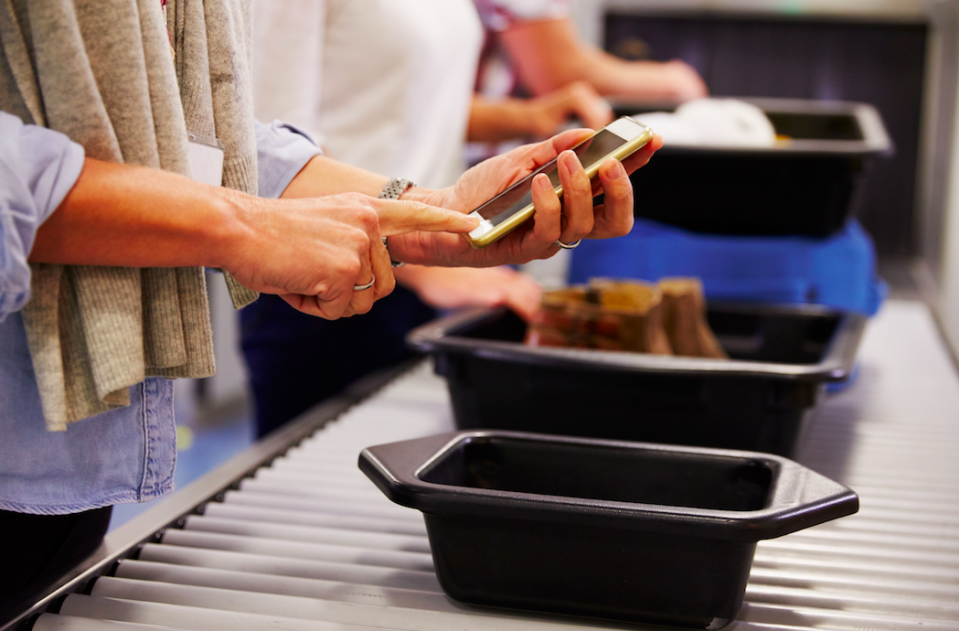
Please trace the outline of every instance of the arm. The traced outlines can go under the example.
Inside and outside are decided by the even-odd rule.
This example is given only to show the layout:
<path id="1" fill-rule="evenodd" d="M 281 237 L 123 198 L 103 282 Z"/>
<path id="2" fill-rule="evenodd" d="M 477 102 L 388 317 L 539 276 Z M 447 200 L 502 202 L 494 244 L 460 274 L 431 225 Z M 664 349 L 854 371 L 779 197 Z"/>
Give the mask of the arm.
<path id="1" fill-rule="evenodd" d="M 40 230 L 31 257 L 32 261 L 71 264 L 139 266 L 218 266 L 232 273 L 243 285 L 258 291 L 277 294 L 302 311 L 330 319 L 367 311 L 376 299 L 391 292 L 394 280 L 381 236 L 396 236 L 389 244 L 396 260 L 435 265 L 485 267 L 549 257 L 557 252 L 556 239 L 568 243 L 583 237 L 604 238 L 626 234 L 632 225 L 632 188 L 626 175 L 647 162 L 662 142 L 656 139 L 621 165 L 612 159 L 602 166 L 595 189 L 571 149 L 589 132 L 574 129 L 542 143 L 522 147 L 470 169 L 452 188 L 435 191 L 413 188 L 399 201 L 380 200 L 358 193 L 312 197 L 352 186 L 373 194 L 386 179 L 315 156 L 300 172 L 279 200 L 266 200 L 198 183 L 184 177 L 152 169 L 87 160 L 77 183 Z M 557 156 L 564 195 L 561 202 L 545 175 L 537 176 L 533 188 L 535 219 L 492 246 L 476 251 L 457 233 L 472 230 L 477 222 L 463 214 Z M 353 291 L 353 286 L 368 283 L 372 277 L 377 280 L 373 292 Z M 593 208 L 593 194 L 602 190 L 606 203 Z"/>
<path id="2" fill-rule="evenodd" d="M 115 164 L 87 158 L 79 178 L 58 208 L 40 228 L 30 258 L 31 262 L 63 264 L 138 267 L 166 267 L 189 266 L 227 267 L 230 242 L 239 239 L 243 228 L 238 214 L 248 201 L 244 195 L 217 187 L 200 184 L 182 176 L 150 168 Z"/>
<path id="3" fill-rule="evenodd" d="M 435 267 L 408 265 L 392 271 L 396 282 L 414 291 L 426 303 L 436 308 L 447 309 L 469 306 L 481 306 L 488 307 L 506 305 L 526 319 L 531 319 L 539 305 L 541 289 L 531 278 L 507 268 L 497 267 L 486 269 Z M 386 178 L 315 156 L 282 191 L 281 197 L 291 199 L 332 194 L 344 189 L 361 191 L 371 196 L 378 194 L 386 182 Z M 275 150 L 270 157 L 261 149 L 261 172 L 263 165 L 279 162 L 283 167 L 265 169 L 280 174 L 288 170 L 285 165 L 297 163 L 289 160 L 277 160 Z M 261 173 L 260 191 L 268 195 L 272 193 L 271 178 L 264 178 Z M 260 146 L 272 144 L 268 141 Z"/>
<path id="4" fill-rule="evenodd" d="M 370 197 L 377 197 L 390 178 L 338 162 L 324 156 L 318 156 L 309 161 L 297 177 L 293 179 L 280 196 L 281 199 L 293 199 L 328 196 L 348 192 L 357 192 Z"/>
<path id="5" fill-rule="evenodd" d="M 585 127 L 600 129 L 612 120 L 612 113 L 608 105 L 588 83 L 574 82 L 544 96 L 528 99 L 512 99 L 493 100 L 476 94 L 472 101 L 468 129 L 468 141 L 493 142 L 525 137 L 547 137 L 556 133 L 560 127 L 572 117 L 577 117 Z"/>
<path id="6" fill-rule="evenodd" d="M 570 20 L 566 18 L 517 22 L 498 34 L 522 81 L 534 94 L 542 95 L 575 81 L 588 81 L 600 94 L 632 97 L 647 100 L 683 101 L 708 96 L 708 90 L 696 71 L 683 62 L 675 61 L 664 63 L 646 61 L 630 62 L 617 58 L 591 46 L 580 39 Z"/>
<path id="7" fill-rule="evenodd" d="M 271 199 L 296 199 L 325 196 L 351 192 L 357 192 L 372 197 L 377 197 L 389 178 L 323 157 L 322 152 L 306 133 L 290 124 L 278 120 L 268 124 L 256 122 L 258 163 L 258 178 L 259 196 Z"/>
<path id="8" fill-rule="evenodd" d="M 30 260 L 34 262 L 135 267 L 218 266 L 232 273 L 243 285 L 260 292 L 277 294 L 304 312 L 330 319 L 367 311 L 376 299 L 388 294 L 394 286 L 388 258 L 378 236 L 412 230 L 469 231 L 476 223 L 461 214 L 416 203 L 379 200 L 353 193 L 315 199 L 267 200 L 199 183 L 178 175 L 147 168 L 113 164 L 87 159 L 73 188 L 37 232 Z M 374 291 L 354 292 L 352 286 L 368 283 L 373 275 L 377 280 Z"/>
<path id="9" fill-rule="evenodd" d="M 113 164 L 86 158 L 79 179 L 66 196 L 63 206 L 42 225 L 30 258 L 35 262 L 143 267 L 197 266 L 228 268 L 229 250 L 250 230 L 244 225 L 251 216 L 270 212 L 277 204 L 222 188 L 200 184 L 184 177 L 155 169 Z M 269 125 L 258 125 L 257 134 L 261 160 L 260 185 L 267 197 L 276 197 L 276 191 L 285 191 L 281 197 L 319 197 L 354 191 L 371 193 L 387 179 L 315 155 L 319 150 L 303 152 L 312 145 L 300 136 L 278 130 Z M 306 166 L 289 176 L 285 171 L 302 165 L 305 159 Z M 305 186 L 310 186 L 311 195 L 297 194 Z"/>

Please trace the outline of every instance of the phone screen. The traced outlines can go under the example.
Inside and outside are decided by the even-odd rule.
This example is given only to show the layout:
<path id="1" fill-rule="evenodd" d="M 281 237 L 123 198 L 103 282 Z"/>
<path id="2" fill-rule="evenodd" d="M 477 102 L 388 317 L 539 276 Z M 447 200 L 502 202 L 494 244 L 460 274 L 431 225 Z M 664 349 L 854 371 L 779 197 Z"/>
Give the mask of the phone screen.
<path id="1" fill-rule="evenodd" d="M 474 211 L 494 227 L 505 221 L 532 203 L 531 182 L 533 177 L 541 173 L 547 174 L 554 188 L 560 185 L 556 160 L 553 160 Z M 604 129 L 574 148 L 581 162 L 585 166 L 596 163 L 629 141 L 616 134 Z"/>

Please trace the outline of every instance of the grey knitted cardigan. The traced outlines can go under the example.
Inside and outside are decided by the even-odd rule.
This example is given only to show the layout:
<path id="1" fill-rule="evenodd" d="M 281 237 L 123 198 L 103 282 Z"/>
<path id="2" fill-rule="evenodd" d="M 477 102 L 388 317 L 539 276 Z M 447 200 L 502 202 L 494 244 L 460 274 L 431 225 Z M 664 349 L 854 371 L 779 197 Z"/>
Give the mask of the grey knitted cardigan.
<path id="1" fill-rule="evenodd" d="M 189 174 L 187 132 L 218 137 L 225 147 L 223 186 L 256 194 L 256 154 L 250 86 L 250 13 L 248 0 L 169 0 L 165 19 L 160 0 L 0 0 L 0 109 L 15 114 L 25 122 L 59 130 L 84 147 L 87 157 Z M 32 298 L 22 312 L 48 429 L 61 431 L 72 422 L 130 403 L 129 388 L 149 377 L 206 377 L 215 371 L 204 270 L 198 268 L 148 269 L 32 264 Z M 226 276 L 235 306 L 244 306 L 257 296 Z"/>

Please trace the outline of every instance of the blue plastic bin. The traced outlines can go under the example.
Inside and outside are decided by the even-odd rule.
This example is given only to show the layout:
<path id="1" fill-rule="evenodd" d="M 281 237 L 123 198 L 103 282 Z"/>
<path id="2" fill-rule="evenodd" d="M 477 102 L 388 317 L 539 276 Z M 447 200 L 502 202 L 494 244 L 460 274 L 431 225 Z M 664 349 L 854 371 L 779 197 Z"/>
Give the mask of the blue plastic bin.
<path id="1" fill-rule="evenodd" d="M 631 234 L 618 239 L 583 241 L 573 254 L 569 282 L 577 285 L 595 277 L 626 277 L 655 282 L 664 277 L 686 276 L 701 278 L 707 299 L 796 304 L 810 303 L 871 316 L 877 313 L 888 292 L 887 284 L 876 275 L 876 260 L 873 242 L 857 220 L 850 220 L 840 232 L 823 239 L 803 237 L 769 237 L 706 235 L 689 232 L 647 220 L 637 219 Z M 852 384 L 858 371 L 854 371 L 846 381 L 828 384 L 827 390 L 834 393 Z"/>
<path id="2" fill-rule="evenodd" d="M 586 283 L 592 277 L 628 277 L 654 282 L 664 277 L 686 276 L 701 278 L 707 298 L 717 300 L 740 300 L 770 303 L 811 303 L 872 316 L 877 312 L 887 293 L 887 284 L 876 276 L 876 259 L 872 240 L 857 221 L 851 219 L 839 233 L 823 239 L 800 237 L 749 237 L 695 234 L 647 220 L 637 219 L 631 234 L 618 239 L 584 241 L 573 254 L 570 271 L 570 284 Z"/>

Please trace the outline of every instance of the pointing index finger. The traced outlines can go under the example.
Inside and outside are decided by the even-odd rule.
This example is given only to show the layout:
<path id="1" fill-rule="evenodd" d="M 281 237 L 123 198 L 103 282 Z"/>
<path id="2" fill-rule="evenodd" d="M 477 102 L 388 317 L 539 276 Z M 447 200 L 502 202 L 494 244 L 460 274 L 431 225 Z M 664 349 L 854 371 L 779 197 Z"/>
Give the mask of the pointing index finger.
<path id="1" fill-rule="evenodd" d="M 476 228 L 479 223 L 476 219 L 460 212 L 428 205 L 422 202 L 401 200 L 387 200 L 373 199 L 373 207 L 379 218 L 380 232 L 382 236 L 392 236 L 417 231 L 467 233 Z"/>

